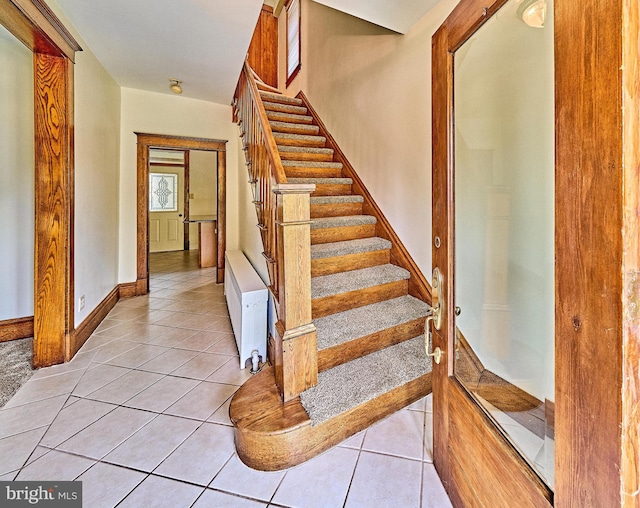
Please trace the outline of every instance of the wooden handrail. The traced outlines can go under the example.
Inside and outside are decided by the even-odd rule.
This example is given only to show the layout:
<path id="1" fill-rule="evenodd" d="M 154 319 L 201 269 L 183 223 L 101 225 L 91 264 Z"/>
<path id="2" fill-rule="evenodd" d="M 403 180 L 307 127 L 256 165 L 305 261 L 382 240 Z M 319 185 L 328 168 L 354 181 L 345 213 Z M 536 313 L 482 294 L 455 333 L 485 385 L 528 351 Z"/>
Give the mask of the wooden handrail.
<path id="1" fill-rule="evenodd" d="M 303 391 L 317 384 L 318 371 L 316 331 L 312 321 L 311 302 L 310 215 L 310 195 L 315 189 L 315 185 L 288 184 L 276 142 L 261 98 L 256 75 L 246 61 L 235 93 L 233 117 L 239 124 L 251 190 L 257 216 L 257 224 L 262 240 L 269 279 L 269 288 L 272 294 L 276 312 L 275 335 L 268 355 L 275 368 L 276 382 L 285 401 L 295 398 Z"/>

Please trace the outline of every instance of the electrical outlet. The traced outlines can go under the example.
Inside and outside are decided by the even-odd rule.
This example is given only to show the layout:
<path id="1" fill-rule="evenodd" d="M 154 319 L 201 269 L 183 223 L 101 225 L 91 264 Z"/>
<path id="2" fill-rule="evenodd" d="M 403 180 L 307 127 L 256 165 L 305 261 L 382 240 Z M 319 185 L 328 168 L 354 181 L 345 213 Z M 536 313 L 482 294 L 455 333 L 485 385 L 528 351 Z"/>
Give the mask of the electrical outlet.
<path id="1" fill-rule="evenodd" d="M 189 193 L 189 199 L 195 199 L 195 197 L 194 193 Z"/>
<path id="2" fill-rule="evenodd" d="M 83 295 L 79 297 L 79 310 L 83 310 L 85 306 L 85 295 Z"/>

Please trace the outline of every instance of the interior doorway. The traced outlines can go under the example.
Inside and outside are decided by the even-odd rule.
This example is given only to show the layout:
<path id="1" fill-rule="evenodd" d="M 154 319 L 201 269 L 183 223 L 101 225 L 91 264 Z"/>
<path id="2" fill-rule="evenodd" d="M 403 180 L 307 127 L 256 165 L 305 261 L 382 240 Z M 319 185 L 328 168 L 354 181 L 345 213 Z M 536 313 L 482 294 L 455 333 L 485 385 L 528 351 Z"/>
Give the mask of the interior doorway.
<path id="1" fill-rule="evenodd" d="M 140 133 L 136 133 L 138 138 L 137 159 L 137 268 L 136 295 L 148 294 L 149 288 L 149 257 L 150 235 L 149 225 L 150 193 L 150 150 L 159 149 L 188 152 L 197 151 L 216 152 L 216 171 L 217 175 L 216 184 L 216 221 L 217 225 L 215 234 L 217 247 L 216 273 L 216 283 L 224 282 L 224 255 L 226 244 L 226 140 L 219 140 Z M 191 235 L 185 234 L 185 247 L 190 241 Z M 187 184 L 185 193 L 189 194 Z"/>

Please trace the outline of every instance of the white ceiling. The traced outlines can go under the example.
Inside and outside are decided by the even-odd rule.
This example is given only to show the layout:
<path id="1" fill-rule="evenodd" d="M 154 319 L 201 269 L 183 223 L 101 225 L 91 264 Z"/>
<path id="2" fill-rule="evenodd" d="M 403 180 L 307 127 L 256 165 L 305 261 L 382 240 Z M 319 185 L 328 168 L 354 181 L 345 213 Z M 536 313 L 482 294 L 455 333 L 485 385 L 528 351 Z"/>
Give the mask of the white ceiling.
<path id="1" fill-rule="evenodd" d="M 56 0 L 91 50 L 120 86 L 170 94 L 168 78 L 182 79 L 183 96 L 225 104 L 231 104 L 233 94 L 263 2 L 258 0 Z"/>
<path id="2" fill-rule="evenodd" d="M 416 22 L 437 4 L 441 0 L 313 0 L 319 3 L 394 31 L 399 33 L 406 34 Z"/>
<path id="3" fill-rule="evenodd" d="M 170 94 L 168 78 L 182 79 L 183 96 L 230 105 L 241 68 L 264 0 L 55 0 L 94 54 L 120 86 Z M 440 0 L 314 0 L 320 3 L 400 33 L 405 33 Z M 276 0 L 266 0 L 271 5 Z"/>

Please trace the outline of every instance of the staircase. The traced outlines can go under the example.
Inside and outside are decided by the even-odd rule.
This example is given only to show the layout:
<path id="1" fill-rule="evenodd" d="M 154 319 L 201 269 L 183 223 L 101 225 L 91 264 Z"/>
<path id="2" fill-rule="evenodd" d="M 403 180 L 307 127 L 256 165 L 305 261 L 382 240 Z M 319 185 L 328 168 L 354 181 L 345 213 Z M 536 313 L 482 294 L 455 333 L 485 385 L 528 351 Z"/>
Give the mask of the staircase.
<path id="1" fill-rule="evenodd" d="M 311 238 L 311 312 L 317 335 L 317 358 L 318 384 L 285 403 L 275 381 L 274 367 L 268 367 L 245 383 L 231 400 L 230 415 L 236 430 L 236 445 L 239 456 L 248 466 L 262 470 L 278 470 L 301 463 L 431 392 L 431 363 L 424 350 L 423 335 L 425 318 L 428 312 L 429 286 L 303 94 L 295 98 L 287 97 L 257 80 L 261 98 L 288 183 L 315 184 L 315 190 L 310 196 Z"/>

